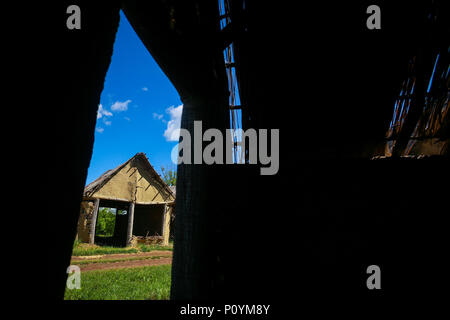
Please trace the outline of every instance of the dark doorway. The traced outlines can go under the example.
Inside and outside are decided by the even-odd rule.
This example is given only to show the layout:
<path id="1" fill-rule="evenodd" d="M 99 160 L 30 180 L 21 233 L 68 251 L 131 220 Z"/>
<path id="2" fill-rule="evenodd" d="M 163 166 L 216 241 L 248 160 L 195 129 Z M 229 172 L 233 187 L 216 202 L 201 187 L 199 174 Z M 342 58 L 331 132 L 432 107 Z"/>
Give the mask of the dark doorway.
<path id="1" fill-rule="evenodd" d="M 163 232 L 164 210 L 165 204 L 153 204 L 151 205 L 136 205 L 135 208 L 134 216 L 133 235 L 146 237 L 161 236 Z"/>
<path id="2" fill-rule="evenodd" d="M 128 214 L 129 204 L 125 202 L 106 200 L 100 200 L 98 216 L 97 217 L 95 233 L 95 244 L 108 246 L 121 247 L 125 247 L 126 243 L 128 219 Z"/>

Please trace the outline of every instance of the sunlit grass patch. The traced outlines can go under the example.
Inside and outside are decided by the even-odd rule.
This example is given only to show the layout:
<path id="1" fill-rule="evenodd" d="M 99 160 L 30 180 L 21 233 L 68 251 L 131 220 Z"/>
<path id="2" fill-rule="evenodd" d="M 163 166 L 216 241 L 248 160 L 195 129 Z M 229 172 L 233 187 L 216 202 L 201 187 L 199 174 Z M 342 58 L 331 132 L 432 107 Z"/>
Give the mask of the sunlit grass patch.
<path id="1" fill-rule="evenodd" d="M 159 255 L 157 256 L 153 256 L 133 257 L 127 257 L 112 259 L 102 259 L 104 258 L 98 259 L 86 260 L 74 261 L 70 262 L 75 265 L 83 265 L 97 263 L 108 263 L 123 262 L 134 261 L 147 260 L 151 260 L 158 259 L 166 257 L 171 257 L 167 255 Z"/>
<path id="2" fill-rule="evenodd" d="M 138 245 L 139 250 L 142 252 L 159 251 L 157 250 L 164 251 L 171 251 L 173 250 L 173 246 L 171 245 L 167 246 L 157 245 L 145 245 L 142 244 Z"/>
<path id="3" fill-rule="evenodd" d="M 136 268 L 122 269 L 86 271 L 81 273 L 81 289 L 66 289 L 65 296 L 65 300 L 165 300 L 169 299 L 171 279 L 171 265 L 161 265 L 157 266 L 152 266 Z"/>
<path id="4" fill-rule="evenodd" d="M 101 246 L 94 246 L 90 245 L 92 246 L 78 246 L 73 248 L 72 255 L 75 256 L 85 256 L 96 255 L 109 254 L 130 253 L 138 253 L 139 251 L 138 249 L 134 248 L 113 247 Z"/>

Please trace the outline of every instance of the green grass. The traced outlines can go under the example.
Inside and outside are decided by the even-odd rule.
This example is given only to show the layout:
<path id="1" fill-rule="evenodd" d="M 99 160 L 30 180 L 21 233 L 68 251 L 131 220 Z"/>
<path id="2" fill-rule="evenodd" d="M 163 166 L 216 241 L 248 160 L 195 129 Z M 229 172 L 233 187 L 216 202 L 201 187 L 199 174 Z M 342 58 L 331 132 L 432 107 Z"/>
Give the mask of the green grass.
<path id="1" fill-rule="evenodd" d="M 155 256 L 137 257 L 133 257 L 125 258 L 127 257 L 122 258 L 112 259 L 100 259 L 90 260 L 72 261 L 71 264 L 78 265 L 83 265 L 97 263 L 110 263 L 119 262 L 130 261 L 143 260 L 154 259 L 158 259 L 166 257 L 171 257 L 162 255 L 160 256 Z"/>
<path id="2" fill-rule="evenodd" d="M 170 286 L 171 280 L 171 265 L 162 265 L 158 266 L 154 266 L 126 269 L 86 271 L 81 273 L 81 289 L 66 289 L 65 296 L 65 300 L 165 300 L 169 299 Z"/>
<path id="3" fill-rule="evenodd" d="M 110 254 L 133 253 L 145 252 L 156 251 L 173 251 L 173 245 L 171 242 L 168 246 L 156 245 L 145 245 L 141 244 L 136 247 L 119 247 L 105 246 L 91 245 L 84 243 L 79 242 L 81 241 L 76 240 L 73 245 L 73 249 L 72 256 L 86 256 L 97 255 Z"/>
<path id="4" fill-rule="evenodd" d="M 82 246 L 77 246 L 79 247 L 74 247 L 72 253 L 73 256 L 87 256 L 94 255 L 109 254 L 130 253 L 138 253 L 139 251 L 138 249 L 134 248 L 111 247 L 103 246 L 102 247 L 98 246 L 92 247 Z"/>
<path id="5" fill-rule="evenodd" d="M 142 244 L 138 245 L 138 247 L 141 252 L 147 252 L 160 250 L 163 251 L 171 251 L 173 250 L 173 246 L 169 245 L 170 246 L 154 245 L 143 245 Z"/>

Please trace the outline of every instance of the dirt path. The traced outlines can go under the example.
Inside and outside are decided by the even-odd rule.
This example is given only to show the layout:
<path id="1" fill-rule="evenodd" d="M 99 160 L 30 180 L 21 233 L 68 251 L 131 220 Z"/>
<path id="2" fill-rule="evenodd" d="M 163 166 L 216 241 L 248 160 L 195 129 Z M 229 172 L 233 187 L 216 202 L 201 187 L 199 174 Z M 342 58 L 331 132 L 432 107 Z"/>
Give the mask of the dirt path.
<path id="1" fill-rule="evenodd" d="M 95 263 L 80 265 L 80 271 L 85 271 L 100 270 L 111 269 L 134 268 L 148 266 L 171 264 L 172 262 L 172 257 L 162 257 L 164 258 L 154 259 L 136 260 L 128 261 L 100 263 Z"/>
<path id="2" fill-rule="evenodd" d="M 102 262 L 83 264 L 79 265 L 81 271 L 101 270 L 112 269 L 132 268 L 157 265 L 170 264 L 172 263 L 172 251 L 163 251 L 158 250 L 158 251 L 145 252 L 128 254 L 127 253 L 121 254 L 109 254 L 89 256 L 72 256 L 71 264 L 75 265 L 79 262 L 84 261 L 89 261 L 102 260 Z M 135 259 L 137 260 L 109 262 L 108 261 L 119 259 Z M 152 258 L 145 259 L 147 257 L 156 257 Z M 135 258 L 144 258 L 142 259 L 137 259 Z"/>
<path id="3" fill-rule="evenodd" d="M 128 253 L 120 254 L 106 254 L 102 255 L 84 256 L 72 256 L 72 262 L 80 261 L 93 260 L 101 259 L 103 260 L 110 259 L 131 258 L 140 257 L 161 256 L 172 256 L 172 251 L 160 251 L 159 250 L 155 251 L 138 253 L 126 254 Z"/>

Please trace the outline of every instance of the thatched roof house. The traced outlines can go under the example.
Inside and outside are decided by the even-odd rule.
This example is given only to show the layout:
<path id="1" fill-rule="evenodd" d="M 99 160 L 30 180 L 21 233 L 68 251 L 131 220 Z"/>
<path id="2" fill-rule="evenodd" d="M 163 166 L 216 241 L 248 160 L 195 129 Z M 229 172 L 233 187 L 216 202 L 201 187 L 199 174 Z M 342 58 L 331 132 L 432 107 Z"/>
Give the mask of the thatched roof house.
<path id="1" fill-rule="evenodd" d="M 138 153 L 117 168 L 107 171 L 85 188 L 83 198 L 78 226 L 78 240 L 91 243 L 101 242 L 116 245 L 131 245 L 133 241 L 142 242 L 156 242 L 168 244 L 170 229 L 170 218 L 175 200 L 175 194 L 166 184 L 151 165 L 144 153 Z M 98 237 L 95 232 L 99 208 L 114 208 L 115 218 L 114 235 L 108 239 Z"/>

